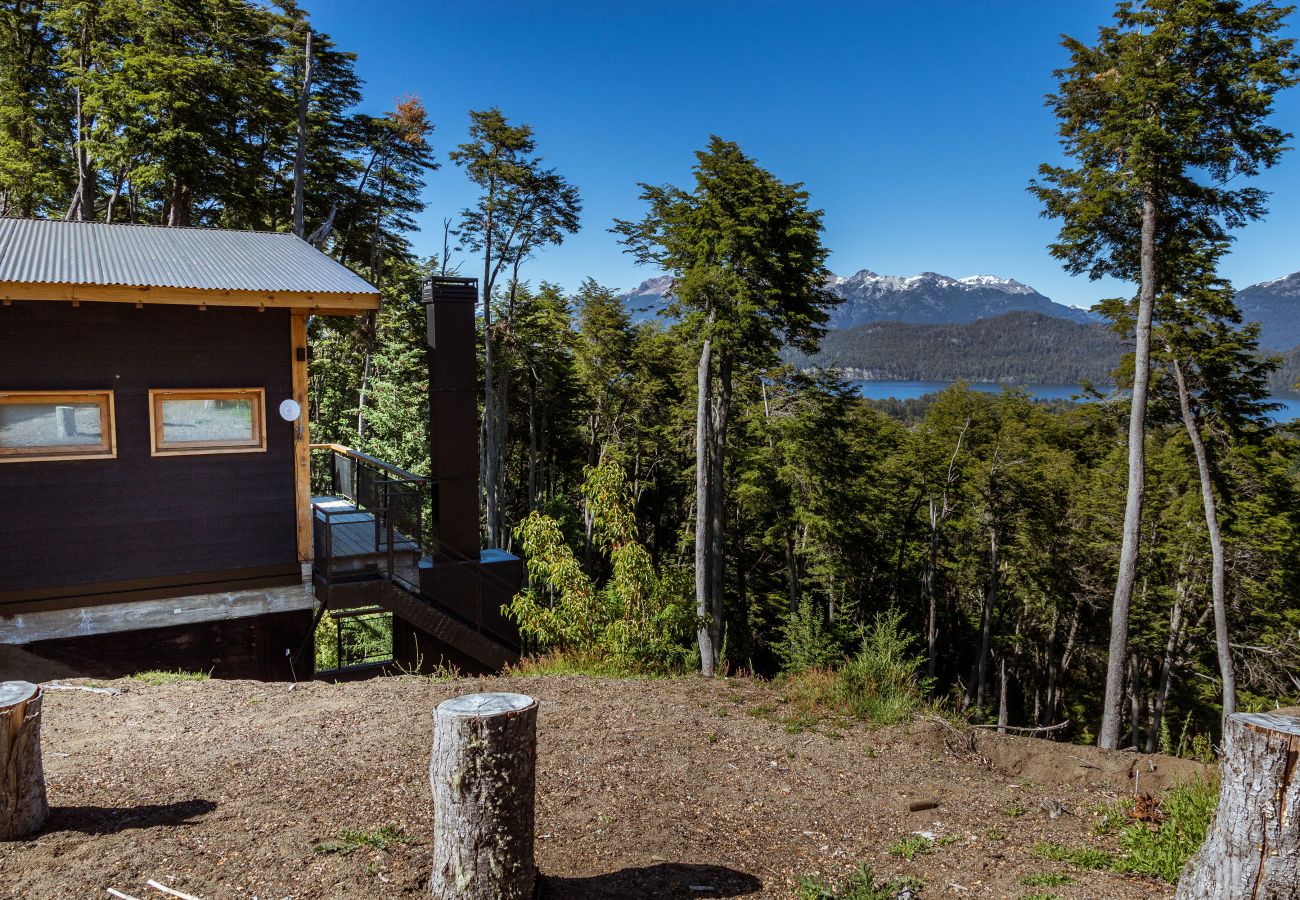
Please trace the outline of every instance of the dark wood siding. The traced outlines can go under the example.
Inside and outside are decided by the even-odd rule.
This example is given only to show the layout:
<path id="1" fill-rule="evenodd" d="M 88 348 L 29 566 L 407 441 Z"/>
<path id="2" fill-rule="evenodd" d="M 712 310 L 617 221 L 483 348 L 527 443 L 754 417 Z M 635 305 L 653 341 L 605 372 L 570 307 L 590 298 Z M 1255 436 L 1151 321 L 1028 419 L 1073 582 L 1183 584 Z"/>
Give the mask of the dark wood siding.
<path id="1" fill-rule="evenodd" d="M 48 596 L 53 588 L 67 588 L 66 596 L 94 592 L 93 585 L 173 578 L 177 585 L 211 580 L 213 575 L 282 565 L 289 572 L 296 564 L 294 475 L 291 426 L 280 419 L 276 407 L 291 394 L 291 356 L 288 311 L 229 308 L 88 303 L 17 303 L 0 309 L 0 390 L 113 388 L 116 398 L 117 459 L 0 464 L 0 603 L 35 590 Z M 163 457 L 150 456 L 148 393 L 149 388 L 220 388 L 264 387 L 267 406 L 267 452 Z"/>

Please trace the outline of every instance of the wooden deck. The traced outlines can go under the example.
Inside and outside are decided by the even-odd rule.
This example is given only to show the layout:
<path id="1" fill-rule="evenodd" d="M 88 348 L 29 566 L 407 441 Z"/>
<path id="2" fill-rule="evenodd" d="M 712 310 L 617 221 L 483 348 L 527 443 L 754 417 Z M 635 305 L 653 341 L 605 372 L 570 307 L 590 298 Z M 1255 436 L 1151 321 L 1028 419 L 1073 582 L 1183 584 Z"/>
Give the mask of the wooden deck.
<path id="1" fill-rule="evenodd" d="M 317 552 L 317 569 L 324 569 L 326 549 L 328 545 L 334 570 L 341 572 L 357 571 L 368 563 L 377 563 L 388 558 L 388 530 L 381 525 L 377 530 L 374 515 L 358 508 L 349 501 L 334 496 L 317 496 L 312 498 L 313 542 Z M 394 531 L 393 550 L 396 565 L 403 568 L 413 565 L 420 555 L 420 547 L 410 537 Z M 327 528 L 329 533 L 328 544 L 326 536 Z"/>

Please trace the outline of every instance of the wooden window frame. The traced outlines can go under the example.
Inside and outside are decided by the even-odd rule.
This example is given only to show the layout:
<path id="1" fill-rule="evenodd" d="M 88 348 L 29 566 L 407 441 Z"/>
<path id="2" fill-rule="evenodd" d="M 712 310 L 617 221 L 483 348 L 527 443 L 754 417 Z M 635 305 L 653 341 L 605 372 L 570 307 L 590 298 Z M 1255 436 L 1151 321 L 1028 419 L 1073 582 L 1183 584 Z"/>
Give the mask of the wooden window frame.
<path id="1" fill-rule="evenodd" d="M 99 404 L 101 435 L 101 442 L 97 445 L 56 445 L 20 449 L 0 447 L 0 464 L 13 463 L 111 459 L 117 457 L 116 427 L 113 390 L 67 391 L 59 390 L 0 390 L 0 405 L 7 400 L 14 404 L 26 403 L 45 405 L 64 403 L 78 403 L 95 402 Z"/>
<path id="2" fill-rule="evenodd" d="M 149 389 L 149 410 L 151 457 L 267 452 L 266 433 L 265 388 L 215 388 L 211 389 Z M 163 439 L 163 418 L 161 411 L 163 400 L 223 400 L 252 398 L 252 436 L 251 440 L 227 441 L 214 441 L 168 442 Z"/>

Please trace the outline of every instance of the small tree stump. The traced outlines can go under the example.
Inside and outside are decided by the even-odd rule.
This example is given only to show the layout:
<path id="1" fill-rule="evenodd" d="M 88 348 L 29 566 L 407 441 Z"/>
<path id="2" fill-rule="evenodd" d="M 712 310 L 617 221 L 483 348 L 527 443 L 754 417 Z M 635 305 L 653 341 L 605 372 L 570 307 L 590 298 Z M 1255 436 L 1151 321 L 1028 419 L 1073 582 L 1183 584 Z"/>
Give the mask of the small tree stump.
<path id="1" fill-rule="evenodd" d="M 1300 771 L 1296 770 L 1300 749 L 1300 717 L 1284 714 L 1238 714 L 1231 715 L 1226 728 L 1221 787 L 1217 809 L 1205 842 L 1184 868 L 1178 887 L 1176 900 L 1295 900 L 1300 897 Z"/>
<path id="2" fill-rule="evenodd" d="M 31 834 L 45 822 L 48 812 L 40 749 L 40 722 L 42 695 L 41 688 L 26 681 L 0 682 L 0 840 L 11 840 Z"/>
<path id="3" fill-rule="evenodd" d="M 525 695 L 509 693 L 486 693 L 463 696 L 441 703 L 434 712 L 435 726 L 430 772 L 434 809 L 433 866 L 429 892 L 438 900 L 531 900 L 535 890 L 534 829 L 537 700 Z"/>

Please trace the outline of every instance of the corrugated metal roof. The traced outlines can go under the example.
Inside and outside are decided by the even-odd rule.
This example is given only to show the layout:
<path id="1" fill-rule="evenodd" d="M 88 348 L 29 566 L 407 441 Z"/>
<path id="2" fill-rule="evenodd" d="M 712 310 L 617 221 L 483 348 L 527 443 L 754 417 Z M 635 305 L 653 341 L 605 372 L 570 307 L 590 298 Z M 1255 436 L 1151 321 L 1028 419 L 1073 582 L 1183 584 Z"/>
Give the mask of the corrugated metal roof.
<path id="1" fill-rule="evenodd" d="M 377 294 L 377 290 L 359 276 L 293 234 L 196 228 L 182 228 L 10 218 L 0 218 L 0 282 L 140 286 L 224 290 L 320 293 Z"/>

